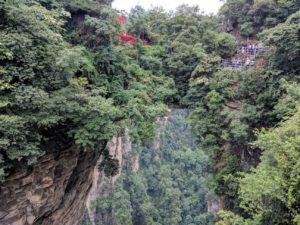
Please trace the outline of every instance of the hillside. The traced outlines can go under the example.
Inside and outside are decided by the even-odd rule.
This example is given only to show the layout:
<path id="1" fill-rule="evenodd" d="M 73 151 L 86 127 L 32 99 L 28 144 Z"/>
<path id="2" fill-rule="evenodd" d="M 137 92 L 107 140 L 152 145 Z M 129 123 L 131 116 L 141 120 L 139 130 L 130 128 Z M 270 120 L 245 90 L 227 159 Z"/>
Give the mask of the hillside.
<path id="1" fill-rule="evenodd" d="M 0 225 L 75 225 L 79 224 L 108 225 L 210 225 L 288 225 L 300 223 L 300 172 L 299 113 L 300 89 L 299 85 L 300 61 L 300 2 L 296 0 L 283 1 L 267 0 L 226 0 L 217 15 L 205 15 L 196 7 L 183 5 L 173 12 L 167 12 L 161 8 L 144 9 L 140 6 L 134 7 L 128 15 L 123 15 L 110 7 L 111 1 L 91 0 L 0 0 L 0 201 Z"/>

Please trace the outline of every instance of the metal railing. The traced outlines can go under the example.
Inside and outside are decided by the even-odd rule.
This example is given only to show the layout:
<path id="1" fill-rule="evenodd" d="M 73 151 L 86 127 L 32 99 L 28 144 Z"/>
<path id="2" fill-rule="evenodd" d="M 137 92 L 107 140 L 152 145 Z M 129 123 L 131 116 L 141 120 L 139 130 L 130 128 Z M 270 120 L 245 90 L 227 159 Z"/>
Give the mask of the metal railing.
<path id="1" fill-rule="evenodd" d="M 254 60 L 247 62 L 232 60 L 223 60 L 222 63 L 224 68 L 238 69 L 243 68 L 248 68 L 255 67 L 255 65 L 256 65 Z"/>
<path id="2" fill-rule="evenodd" d="M 256 59 L 257 57 L 266 56 L 264 55 L 268 54 L 268 50 L 266 48 L 260 47 L 255 47 L 251 48 L 245 47 L 241 47 L 234 57 L 231 59 L 224 59 L 222 62 L 224 68 L 238 69 L 243 68 L 247 69 L 256 66 Z"/>

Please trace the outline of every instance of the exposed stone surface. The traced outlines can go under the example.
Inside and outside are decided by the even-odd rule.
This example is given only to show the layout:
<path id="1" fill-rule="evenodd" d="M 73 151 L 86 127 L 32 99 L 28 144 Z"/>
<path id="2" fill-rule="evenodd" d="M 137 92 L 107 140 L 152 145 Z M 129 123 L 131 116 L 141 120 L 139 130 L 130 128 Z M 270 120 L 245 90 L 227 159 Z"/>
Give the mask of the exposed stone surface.
<path id="1" fill-rule="evenodd" d="M 85 203 L 90 189 L 92 185 L 94 167 L 96 163 L 95 152 L 84 152 L 75 147 L 70 148 L 50 153 L 48 153 L 39 160 L 37 164 L 30 169 L 22 169 L 14 173 L 4 182 L 0 184 L 0 197 L 1 201 L 0 208 L 0 225 L 75 225 L 79 224 L 85 207 Z"/>
<path id="2" fill-rule="evenodd" d="M 105 182 L 105 177 L 103 173 L 99 171 L 98 167 L 101 162 L 101 159 L 99 159 L 93 172 L 93 179 L 92 186 L 88 195 L 87 202 L 86 206 L 87 206 L 89 218 L 93 225 L 95 224 L 96 208 L 95 206 L 96 202 L 97 199 L 99 195 L 99 190 L 100 192 L 101 188 Z"/>
<path id="3" fill-rule="evenodd" d="M 137 172 L 140 170 L 140 156 L 138 153 L 134 158 L 133 156 L 132 171 L 136 173 Z"/>
<path id="4" fill-rule="evenodd" d="M 101 217 L 101 220 L 104 224 L 108 219 L 97 215 L 97 211 L 95 205 L 97 200 L 99 196 L 106 196 L 110 194 L 106 192 L 108 190 L 104 187 L 107 185 L 114 185 L 117 180 L 121 175 L 124 161 L 124 156 L 129 153 L 132 149 L 132 143 L 129 136 L 128 131 L 122 136 L 114 136 L 107 146 L 109 152 L 113 159 L 117 159 L 119 163 L 119 172 L 116 176 L 109 178 L 104 175 L 104 173 L 98 170 L 98 166 L 102 160 L 99 159 L 93 173 L 93 182 L 92 187 L 88 196 L 87 203 L 87 207 L 90 221 L 94 225 L 96 224 L 96 218 Z M 138 162 L 139 161 L 135 162 L 137 168 L 139 168 Z M 137 157 L 136 160 L 140 160 Z"/>
<path id="5" fill-rule="evenodd" d="M 216 220 L 218 217 L 218 213 L 223 210 L 224 210 L 224 198 L 222 197 L 216 197 L 218 198 L 208 201 L 208 213 L 211 213 Z"/>
<path id="6" fill-rule="evenodd" d="M 239 101 L 233 100 L 232 101 L 228 101 L 225 103 L 227 107 L 229 107 L 230 110 L 240 110 L 241 104 Z"/>
<path id="7" fill-rule="evenodd" d="M 113 159 L 117 159 L 119 163 L 119 172 L 116 176 L 109 178 L 104 175 L 103 172 L 99 172 L 98 166 L 96 166 L 93 175 L 93 183 L 87 201 L 87 205 L 88 213 L 90 221 L 93 225 L 97 225 L 97 220 L 100 220 L 102 224 L 109 224 L 115 218 L 111 218 L 108 214 L 101 214 L 101 212 L 97 212 L 96 203 L 97 199 L 101 196 L 107 197 L 110 193 L 109 192 L 114 185 L 122 174 L 122 170 L 124 166 L 125 162 L 125 156 L 130 156 L 126 160 L 130 160 L 130 164 L 133 172 L 138 172 L 140 168 L 140 154 L 137 152 L 133 153 L 132 148 L 133 150 L 131 139 L 127 130 L 124 135 L 118 135 L 114 136 L 107 146 L 109 152 Z M 162 125 L 166 124 L 172 111 L 173 110 L 169 109 L 165 117 L 156 117 L 156 123 Z M 159 150 L 161 143 L 160 135 L 157 133 L 152 144 L 154 150 Z M 99 165 L 101 161 L 100 158 L 96 165 Z"/>

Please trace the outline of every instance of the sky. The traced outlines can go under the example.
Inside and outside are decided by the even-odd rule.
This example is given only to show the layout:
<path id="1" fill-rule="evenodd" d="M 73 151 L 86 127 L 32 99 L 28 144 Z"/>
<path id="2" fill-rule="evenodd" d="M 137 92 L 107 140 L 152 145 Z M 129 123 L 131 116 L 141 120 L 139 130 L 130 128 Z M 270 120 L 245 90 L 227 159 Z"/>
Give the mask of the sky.
<path id="1" fill-rule="evenodd" d="M 161 6 L 167 10 L 172 10 L 176 9 L 176 7 L 182 4 L 187 4 L 192 6 L 197 5 L 199 5 L 200 9 L 204 11 L 206 14 L 213 13 L 217 13 L 218 9 L 221 7 L 222 3 L 218 0 L 114 0 L 113 4 L 113 7 L 119 10 L 124 10 L 128 12 L 130 11 L 130 9 L 136 5 L 139 5 L 146 9 L 152 8 L 150 7 L 153 6 Z"/>

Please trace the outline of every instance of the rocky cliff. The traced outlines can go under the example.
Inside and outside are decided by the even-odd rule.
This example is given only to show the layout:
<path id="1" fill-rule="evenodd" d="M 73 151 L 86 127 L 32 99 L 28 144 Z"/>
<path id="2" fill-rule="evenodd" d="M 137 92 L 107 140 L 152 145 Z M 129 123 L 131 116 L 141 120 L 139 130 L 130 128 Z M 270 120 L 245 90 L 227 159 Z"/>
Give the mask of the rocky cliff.
<path id="1" fill-rule="evenodd" d="M 107 190 L 107 185 L 114 185 L 118 178 L 121 176 L 124 162 L 124 158 L 132 149 L 132 143 L 130 139 L 129 135 L 127 132 L 122 136 L 114 136 L 107 146 L 109 153 L 114 159 L 118 160 L 119 166 L 119 170 L 118 174 L 113 177 L 106 177 L 104 173 L 98 169 L 98 165 L 101 163 L 101 159 L 99 159 L 93 173 L 93 183 L 87 199 L 87 207 L 88 211 L 89 219 L 93 225 L 96 225 L 97 220 L 101 219 L 101 221 L 108 221 L 110 218 L 105 218 L 98 214 L 96 205 L 97 199 L 101 196 L 106 197 L 110 194 Z M 139 167 L 139 155 L 134 156 L 134 162 L 132 162 L 134 168 L 133 169 L 137 171 Z"/>
<path id="2" fill-rule="evenodd" d="M 208 191 L 205 187 L 205 181 L 207 172 L 208 158 L 202 149 L 198 149 L 191 129 L 186 123 L 186 119 L 188 115 L 189 111 L 184 109 L 174 109 L 169 111 L 166 117 L 158 117 L 156 121 L 156 133 L 153 139 L 141 145 L 135 144 L 131 145 L 129 137 L 114 137 L 108 146 L 110 155 L 119 161 L 121 167 L 117 176 L 112 178 L 106 177 L 96 169 L 94 173 L 94 183 L 88 199 L 88 214 L 83 221 L 82 225 L 90 224 L 94 225 L 99 224 L 109 225 L 132 224 L 136 225 L 157 223 L 158 224 L 179 224 L 187 218 L 192 217 L 196 217 L 204 224 L 208 224 L 208 219 L 217 216 L 217 212 L 223 208 L 223 202 L 216 197 L 211 201 L 207 202 L 206 195 Z M 174 216 L 177 212 L 183 217 L 178 217 Z M 173 185 L 178 188 L 170 188 Z M 215 194 L 211 192 L 210 195 Z"/>
<path id="3" fill-rule="evenodd" d="M 85 203 L 90 189 L 92 185 L 94 168 L 96 163 L 95 152 L 85 152 L 73 146 L 59 151 L 50 151 L 41 158 L 36 165 L 29 169 L 20 169 L 9 176 L 7 180 L 0 184 L 0 197 L 1 201 L 0 208 L 0 225 L 77 225 L 80 221 L 85 207 Z"/>

